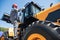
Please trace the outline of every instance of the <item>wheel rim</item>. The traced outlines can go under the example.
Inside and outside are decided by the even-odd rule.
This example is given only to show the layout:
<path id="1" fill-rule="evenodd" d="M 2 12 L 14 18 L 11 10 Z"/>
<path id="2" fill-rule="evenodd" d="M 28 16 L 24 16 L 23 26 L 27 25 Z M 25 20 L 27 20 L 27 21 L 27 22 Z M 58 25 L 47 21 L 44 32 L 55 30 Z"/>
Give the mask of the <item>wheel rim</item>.
<path id="1" fill-rule="evenodd" d="M 43 35 L 35 33 L 33 34 L 32 34 L 26 39 L 29 40 L 46 40 L 46 39 Z"/>

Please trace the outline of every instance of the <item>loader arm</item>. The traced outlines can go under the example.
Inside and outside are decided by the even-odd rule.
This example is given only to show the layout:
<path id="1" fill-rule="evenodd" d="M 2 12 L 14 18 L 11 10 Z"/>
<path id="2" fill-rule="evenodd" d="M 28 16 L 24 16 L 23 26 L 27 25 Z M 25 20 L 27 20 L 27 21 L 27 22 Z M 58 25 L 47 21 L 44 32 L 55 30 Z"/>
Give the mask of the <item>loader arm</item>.
<path id="1" fill-rule="evenodd" d="M 60 18 L 59 14 L 60 16 L 60 3 L 57 4 L 52 6 L 52 7 L 45 9 L 45 10 L 38 13 L 34 16 L 36 18 L 42 21 L 46 21 L 47 20 L 53 22 L 57 23 L 57 24 L 60 24 L 60 22 L 59 23 L 58 22 Z M 53 17 L 54 16 L 56 17 Z M 54 20 L 54 18 L 55 18 L 55 19 Z M 52 20 L 53 20 L 54 21 L 52 21 Z"/>
<path id="2" fill-rule="evenodd" d="M 34 16 L 36 18 L 40 20 L 45 21 L 45 20 L 49 14 L 50 13 L 58 9 L 60 9 L 60 3 L 57 4 L 52 6 L 52 7 L 45 9 L 45 10 L 38 13 Z"/>

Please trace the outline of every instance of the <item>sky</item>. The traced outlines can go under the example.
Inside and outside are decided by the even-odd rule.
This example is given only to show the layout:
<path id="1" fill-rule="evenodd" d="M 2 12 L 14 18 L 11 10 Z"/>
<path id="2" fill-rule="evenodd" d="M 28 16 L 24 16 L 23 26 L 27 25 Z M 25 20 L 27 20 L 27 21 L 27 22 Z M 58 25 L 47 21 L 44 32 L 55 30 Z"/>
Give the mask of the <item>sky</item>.
<path id="1" fill-rule="evenodd" d="M 29 2 L 33 1 L 34 2 L 42 8 L 48 8 L 52 2 L 53 4 L 53 5 L 58 3 L 59 1 L 60 3 L 60 0 L 0 0 L 0 19 L 1 19 L 4 13 L 6 13 L 10 14 L 11 8 L 12 10 L 12 6 L 15 2 L 18 6 L 18 9 L 23 8 L 26 3 Z M 5 28 L 13 27 L 13 25 L 9 23 L 7 23 L 4 21 L 0 20 L 0 25 L 2 27 L 7 27 Z"/>

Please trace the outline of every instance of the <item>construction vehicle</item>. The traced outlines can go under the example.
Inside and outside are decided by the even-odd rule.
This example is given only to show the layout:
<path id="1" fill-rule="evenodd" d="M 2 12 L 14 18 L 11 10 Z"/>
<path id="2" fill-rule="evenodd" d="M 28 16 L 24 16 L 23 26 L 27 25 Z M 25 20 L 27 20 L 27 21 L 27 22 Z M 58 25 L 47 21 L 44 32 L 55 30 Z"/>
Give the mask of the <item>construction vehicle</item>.
<path id="1" fill-rule="evenodd" d="M 19 40 L 60 40 L 60 3 L 56 4 L 57 5 L 52 5 L 52 6 L 42 11 L 42 10 L 36 3 L 32 2 L 29 3 L 27 3 L 24 7 L 26 8 L 22 10 L 23 14 L 23 15 L 20 14 L 20 16 L 23 16 L 22 19 L 23 17 L 23 22 L 20 21 L 18 27 L 18 31 L 17 29 L 18 32 Z M 8 15 L 4 14 L 3 18 L 1 19 L 4 20 L 7 22 L 11 23 L 9 19 L 8 20 L 9 16 Z"/>

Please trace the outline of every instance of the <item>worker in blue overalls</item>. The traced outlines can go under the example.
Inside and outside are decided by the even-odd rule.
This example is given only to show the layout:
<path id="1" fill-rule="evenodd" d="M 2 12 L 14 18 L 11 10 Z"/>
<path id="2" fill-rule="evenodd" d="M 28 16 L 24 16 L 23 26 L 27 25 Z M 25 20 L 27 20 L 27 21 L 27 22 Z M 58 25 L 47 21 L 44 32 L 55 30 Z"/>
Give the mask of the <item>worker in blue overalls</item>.
<path id="1" fill-rule="evenodd" d="M 18 18 L 18 12 L 21 10 L 18 10 L 18 8 L 17 4 L 13 4 L 12 7 L 12 9 L 10 15 L 10 20 L 14 27 L 14 39 L 18 38 L 17 35 L 17 30 L 18 26 L 17 22 Z"/>
<path id="2" fill-rule="evenodd" d="M 13 25 L 14 23 L 14 21 L 18 19 L 18 13 L 17 4 L 13 4 L 12 7 L 12 9 L 10 15 L 10 20 Z"/>

